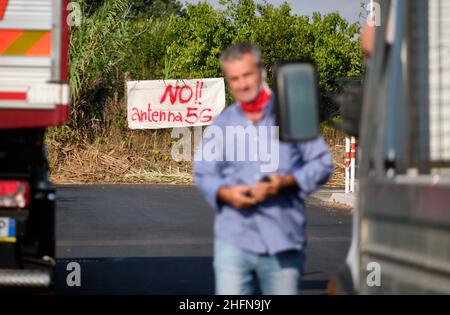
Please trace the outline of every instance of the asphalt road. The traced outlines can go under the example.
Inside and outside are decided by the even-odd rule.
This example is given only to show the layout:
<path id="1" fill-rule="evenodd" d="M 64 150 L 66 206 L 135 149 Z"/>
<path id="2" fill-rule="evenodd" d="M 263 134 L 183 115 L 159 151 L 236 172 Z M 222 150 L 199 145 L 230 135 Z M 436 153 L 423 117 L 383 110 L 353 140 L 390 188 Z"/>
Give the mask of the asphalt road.
<path id="1" fill-rule="evenodd" d="M 213 212 L 193 186 L 145 185 L 62 185 L 57 188 L 56 242 L 57 246 L 57 292 L 64 294 L 213 294 L 214 286 L 212 263 Z M 348 210 L 331 206 L 311 197 L 307 202 L 308 240 L 307 257 L 302 285 L 304 294 L 325 294 L 328 277 L 343 263 L 350 243 L 351 229 L 351 216 Z M 66 270 L 70 262 L 77 262 L 80 266 L 81 286 L 68 287 L 66 280 L 72 269 Z"/>

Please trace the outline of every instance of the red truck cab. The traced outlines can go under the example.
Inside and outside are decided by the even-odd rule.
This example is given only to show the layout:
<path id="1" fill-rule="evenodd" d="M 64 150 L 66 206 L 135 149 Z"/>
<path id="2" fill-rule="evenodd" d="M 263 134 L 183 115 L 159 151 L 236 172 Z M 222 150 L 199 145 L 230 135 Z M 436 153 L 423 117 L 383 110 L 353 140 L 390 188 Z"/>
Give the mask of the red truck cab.
<path id="1" fill-rule="evenodd" d="M 48 164 L 44 138 L 46 127 L 67 123 L 69 116 L 70 93 L 68 82 L 68 45 L 67 0 L 0 0 L 0 290 L 14 288 L 51 288 L 53 281 L 53 272 L 55 261 L 55 229 L 54 225 L 55 209 L 55 188 L 48 180 Z"/>

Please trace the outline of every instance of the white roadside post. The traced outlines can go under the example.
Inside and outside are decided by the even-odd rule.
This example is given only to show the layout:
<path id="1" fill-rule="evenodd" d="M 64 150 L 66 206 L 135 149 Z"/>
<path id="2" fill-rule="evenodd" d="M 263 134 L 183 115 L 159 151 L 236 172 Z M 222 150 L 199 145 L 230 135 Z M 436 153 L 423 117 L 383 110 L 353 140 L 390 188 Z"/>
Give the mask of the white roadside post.
<path id="1" fill-rule="evenodd" d="M 345 192 L 337 192 L 332 194 L 329 200 L 333 202 L 337 202 L 342 203 L 354 207 L 356 197 L 353 193 L 355 192 L 355 168 L 356 160 L 355 162 L 356 152 L 356 139 L 353 137 L 349 137 L 345 136 L 345 157 L 344 161 L 345 173 Z"/>
<path id="2" fill-rule="evenodd" d="M 344 161 L 345 169 L 345 192 L 346 194 L 349 193 L 350 187 L 350 138 L 346 136 L 345 139 L 345 163 Z"/>
<path id="3" fill-rule="evenodd" d="M 350 146 L 350 192 L 352 192 L 352 193 L 356 190 L 354 189 L 355 183 L 355 169 L 356 149 L 356 141 L 355 137 L 351 137 Z"/>

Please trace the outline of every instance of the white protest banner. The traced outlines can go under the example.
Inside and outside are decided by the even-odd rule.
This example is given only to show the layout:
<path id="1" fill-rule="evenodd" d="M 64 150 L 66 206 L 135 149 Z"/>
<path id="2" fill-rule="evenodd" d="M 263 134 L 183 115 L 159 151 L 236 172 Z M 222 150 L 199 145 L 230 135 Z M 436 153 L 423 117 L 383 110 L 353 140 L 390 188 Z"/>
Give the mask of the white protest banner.
<path id="1" fill-rule="evenodd" d="M 176 80 L 161 80 L 127 81 L 127 117 L 129 129 L 152 129 L 208 125 L 225 108 L 225 86 L 223 78 L 206 78 L 202 79 Z"/>

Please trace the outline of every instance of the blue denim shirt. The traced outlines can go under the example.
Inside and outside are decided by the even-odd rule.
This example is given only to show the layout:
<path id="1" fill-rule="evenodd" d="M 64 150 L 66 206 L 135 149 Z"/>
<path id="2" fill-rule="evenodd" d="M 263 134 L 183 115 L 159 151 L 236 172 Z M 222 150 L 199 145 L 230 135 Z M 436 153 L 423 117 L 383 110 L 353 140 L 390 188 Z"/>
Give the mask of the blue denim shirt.
<path id="1" fill-rule="evenodd" d="M 244 209 L 237 209 L 218 200 L 217 195 L 219 187 L 240 184 L 255 184 L 268 174 L 260 170 L 264 161 L 248 159 L 248 154 L 244 160 L 230 159 L 231 155 L 227 156 L 224 152 L 216 153 L 224 159 L 207 159 L 199 160 L 199 156 L 202 152 L 202 147 L 197 151 L 194 163 L 194 179 L 198 188 L 215 211 L 214 235 L 230 242 L 243 249 L 262 254 L 271 254 L 290 249 L 304 249 L 306 245 L 306 224 L 304 200 L 309 194 L 325 183 L 331 174 L 333 169 L 332 157 L 325 142 L 321 136 L 316 139 L 291 143 L 279 142 L 279 162 L 274 172 L 294 175 L 300 189 L 287 189 L 280 192 L 276 197 L 270 198 L 252 207 Z M 240 107 L 235 104 L 226 108 L 205 130 L 202 142 L 202 146 L 212 139 L 205 136 L 209 128 L 225 130 L 227 126 L 253 126 Z M 273 99 L 264 110 L 264 116 L 254 126 L 275 126 L 275 117 Z M 260 134 L 255 138 L 237 136 L 238 140 L 233 144 L 235 150 L 249 144 L 252 141 L 261 141 L 261 137 L 272 137 L 274 133 Z M 222 139 L 222 146 L 216 145 L 224 151 L 229 143 Z"/>

